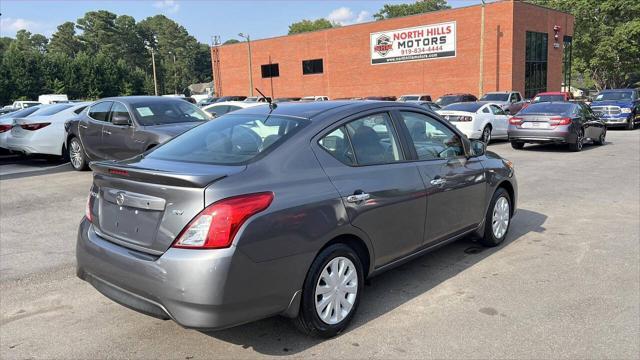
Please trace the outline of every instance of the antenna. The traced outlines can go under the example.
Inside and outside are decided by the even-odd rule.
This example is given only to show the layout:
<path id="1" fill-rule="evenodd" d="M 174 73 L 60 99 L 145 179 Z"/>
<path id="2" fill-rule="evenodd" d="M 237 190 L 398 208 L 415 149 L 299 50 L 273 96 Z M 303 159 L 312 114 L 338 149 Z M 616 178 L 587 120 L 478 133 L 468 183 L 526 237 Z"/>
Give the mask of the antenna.
<path id="1" fill-rule="evenodd" d="M 268 103 L 271 110 L 273 110 L 278 106 L 274 103 L 273 103 L 271 98 L 267 97 L 257 88 L 254 89 L 268 102 Z"/>

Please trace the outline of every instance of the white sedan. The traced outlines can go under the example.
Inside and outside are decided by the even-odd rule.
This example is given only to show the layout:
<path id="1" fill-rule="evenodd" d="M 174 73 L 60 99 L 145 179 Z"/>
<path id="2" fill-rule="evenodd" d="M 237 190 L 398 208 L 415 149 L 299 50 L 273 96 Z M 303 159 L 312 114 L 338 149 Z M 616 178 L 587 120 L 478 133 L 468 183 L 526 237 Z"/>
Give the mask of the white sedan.
<path id="1" fill-rule="evenodd" d="M 465 102 L 451 104 L 441 109 L 436 111 L 441 116 L 455 126 L 470 139 L 479 139 L 488 144 L 493 138 L 508 139 L 508 116 L 500 106 L 494 103 L 488 102 Z"/>
<path id="2" fill-rule="evenodd" d="M 10 150 L 27 154 L 42 154 L 59 156 L 63 156 L 66 132 L 64 126 L 65 122 L 76 116 L 90 104 L 88 103 L 65 103 L 45 106 L 27 117 L 14 118 L 12 128 L 7 141 L 7 146 Z"/>
<path id="3" fill-rule="evenodd" d="M 11 130 L 13 126 L 13 122 L 15 118 L 22 118 L 27 117 L 39 110 L 42 106 L 36 106 L 30 107 L 24 109 L 11 112 L 0 116 L 0 148 L 4 149 L 8 149 L 7 141 L 10 135 Z"/>
<path id="4" fill-rule="evenodd" d="M 211 115 L 213 118 L 218 117 L 230 112 L 241 109 L 246 108 L 258 106 L 267 106 L 268 103 L 262 102 L 227 101 L 229 102 L 224 102 L 214 103 L 201 109 L 203 110 Z"/>

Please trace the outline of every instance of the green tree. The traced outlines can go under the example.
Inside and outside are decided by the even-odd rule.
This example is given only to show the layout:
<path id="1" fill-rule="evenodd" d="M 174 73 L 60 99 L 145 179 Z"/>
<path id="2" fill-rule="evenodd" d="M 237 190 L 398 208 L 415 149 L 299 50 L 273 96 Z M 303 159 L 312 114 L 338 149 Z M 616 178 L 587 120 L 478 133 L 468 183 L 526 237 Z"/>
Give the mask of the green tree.
<path id="1" fill-rule="evenodd" d="M 224 42 L 223 45 L 233 44 L 238 43 L 240 43 L 240 40 L 235 39 L 231 38 L 233 39 L 230 39 Z"/>
<path id="2" fill-rule="evenodd" d="M 575 23 L 572 54 L 573 58 L 573 70 L 593 80 L 597 89 L 633 86 L 640 76 L 640 2 L 633 0 L 530 0 L 530 2 L 570 13 L 575 16 Z"/>
<path id="3" fill-rule="evenodd" d="M 412 15 L 446 9 L 450 8 L 446 0 L 420 0 L 413 3 L 405 4 L 385 4 L 378 12 L 373 15 L 374 19 L 379 20 Z"/>
<path id="4" fill-rule="evenodd" d="M 113 54 L 115 50 L 119 47 L 119 37 L 116 28 L 116 23 L 117 15 L 108 11 L 103 10 L 87 12 L 83 17 L 77 20 L 77 26 L 83 33 L 78 37 L 90 54 L 96 54 L 100 51 L 107 54 Z"/>
<path id="5" fill-rule="evenodd" d="M 293 23 L 289 25 L 289 29 L 288 33 L 289 35 L 325 29 L 329 29 L 340 25 L 333 23 L 326 19 L 321 18 L 316 20 L 309 20 L 305 19 L 298 22 Z"/>
<path id="6" fill-rule="evenodd" d="M 81 43 L 76 35 L 75 28 L 75 24 L 72 22 L 65 22 L 57 27 L 57 31 L 53 34 L 47 51 L 54 53 L 61 53 L 73 58 L 81 49 Z"/>

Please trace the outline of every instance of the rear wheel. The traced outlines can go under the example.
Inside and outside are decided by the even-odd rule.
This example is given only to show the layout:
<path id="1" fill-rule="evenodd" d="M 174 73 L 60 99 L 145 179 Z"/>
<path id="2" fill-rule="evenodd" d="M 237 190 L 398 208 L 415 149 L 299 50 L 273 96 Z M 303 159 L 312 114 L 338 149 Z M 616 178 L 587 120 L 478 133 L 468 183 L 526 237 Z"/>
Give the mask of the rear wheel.
<path id="1" fill-rule="evenodd" d="M 68 150 L 68 154 L 69 160 L 73 168 L 78 171 L 82 171 L 87 169 L 87 160 L 85 152 L 83 147 L 81 143 L 78 138 L 75 137 L 70 140 Z"/>
<path id="2" fill-rule="evenodd" d="M 569 144 L 569 148 L 571 151 L 578 152 L 582 150 L 584 142 L 584 131 L 583 129 L 579 129 L 576 136 L 576 142 L 572 143 Z"/>
<path id="3" fill-rule="evenodd" d="M 483 130 L 482 137 L 481 135 L 481 139 L 487 146 L 491 140 L 491 126 L 487 125 Z"/>
<path id="4" fill-rule="evenodd" d="M 603 145 L 605 144 L 606 132 L 606 128 L 603 128 L 603 130 L 599 137 L 593 142 L 597 145 Z"/>
<path id="5" fill-rule="evenodd" d="M 321 251 L 312 264 L 303 285 L 301 307 L 296 322 L 298 327 L 307 334 L 323 337 L 332 337 L 340 333 L 344 330 L 355 314 L 360 298 L 364 281 L 364 270 L 357 254 L 352 248 L 344 244 L 334 244 Z"/>
<path id="6" fill-rule="evenodd" d="M 631 114 L 627 125 L 627 130 L 634 130 L 635 126 L 635 115 L 633 114 Z"/>
<path id="7" fill-rule="evenodd" d="M 485 217 L 485 229 L 483 238 L 478 241 L 483 245 L 489 247 L 493 247 L 498 245 L 503 242 L 508 232 L 512 212 L 511 207 L 512 202 L 508 192 L 504 188 L 500 187 L 496 191 L 493 196 Z"/>
<path id="8" fill-rule="evenodd" d="M 519 150 L 524 148 L 524 142 L 516 141 L 511 141 L 511 145 L 513 149 L 515 149 Z"/>

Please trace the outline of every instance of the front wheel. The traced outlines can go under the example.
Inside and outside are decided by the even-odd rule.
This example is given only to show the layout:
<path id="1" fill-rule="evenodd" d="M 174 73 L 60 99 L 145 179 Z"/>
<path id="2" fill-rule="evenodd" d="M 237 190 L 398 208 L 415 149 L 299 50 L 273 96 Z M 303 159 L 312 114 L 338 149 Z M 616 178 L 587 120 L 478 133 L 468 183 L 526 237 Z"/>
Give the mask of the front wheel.
<path id="1" fill-rule="evenodd" d="M 635 116 L 636 115 L 632 114 L 631 115 L 628 122 L 627 126 L 627 130 L 634 130 L 635 126 Z"/>
<path id="2" fill-rule="evenodd" d="M 492 247 L 499 245 L 506 237 L 509 228 L 512 211 L 511 206 L 512 202 L 509 194 L 504 188 L 500 187 L 496 191 L 493 196 L 485 217 L 485 227 L 484 236 L 479 241 L 483 246 Z"/>
<path id="3" fill-rule="evenodd" d="M 607 128 L 603 129 L 600 135 L 594 142 L 597 145 L 604 145 L 605 143 L 606 133 L 606 129 Z"/>
<path id="4" fill-rule="evenodd" d="M 334 244 L 321 251 L 312 264 L 303 285 L 301 307 L 296 322 L 300 330 L 308 334 L 327 338 L 335 336 L 344 330 L 355 314 L 362 291 L 364 280 L 364 269 L 358 256 L 352 248 L 344 244 Z"/>
<path id="5" fill-rule="evenodd" d="M 511 141 L 511 145 L 513 149 L 520 150 L 524 148 L 524 142 L 516 141 Z"/>
<path id="6" fill-rule="evenodd" d="M 88 166 L 86 155 L 83 147 L 81 143 L 78 138 L 74 137 L 69 143 L 68 150 L 68 154 L 69 160 L 74 170 L 80 171 L 87 170 Z"/>
<path id="7" fill-rule="evenodd" d="M 483 130 L 482 136 L 481 137 L 481 141 L 483 141 L 488 146 L 491 140 L 491 127 L 487 125 Z"/>
<path id="8" fill-rule="evenodd" d="M 584 130 L 580 129 L 579 129 L 576 136 L 576 141 L 573 143 L 569 143 L 569 148 L 571 151 L 578 152 L 582 150 L 584 142 Z"/>

